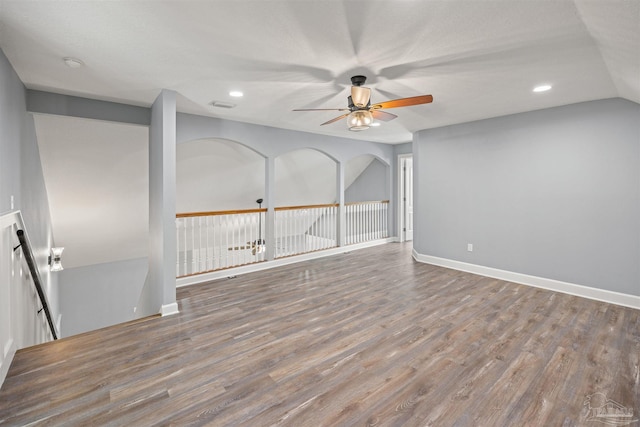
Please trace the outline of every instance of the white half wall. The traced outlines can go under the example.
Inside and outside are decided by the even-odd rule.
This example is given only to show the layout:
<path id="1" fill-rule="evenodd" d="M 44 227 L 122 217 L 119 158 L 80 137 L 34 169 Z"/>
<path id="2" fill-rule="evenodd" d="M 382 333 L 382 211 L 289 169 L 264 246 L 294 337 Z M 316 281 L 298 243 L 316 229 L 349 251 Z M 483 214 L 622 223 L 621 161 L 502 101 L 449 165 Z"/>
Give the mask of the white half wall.
<path id="1" fill-rule="evenodd" d="M 146 279 L 148 270 L 148 262 L 147 258 L 134 259 L 65 269 L 59 273 L 60 298 L 62 317 L 60 332 L 62 337 L 66 337 L 88 331 L 132 320 L 138 316 L 136 310 L 140 295 Z"/>

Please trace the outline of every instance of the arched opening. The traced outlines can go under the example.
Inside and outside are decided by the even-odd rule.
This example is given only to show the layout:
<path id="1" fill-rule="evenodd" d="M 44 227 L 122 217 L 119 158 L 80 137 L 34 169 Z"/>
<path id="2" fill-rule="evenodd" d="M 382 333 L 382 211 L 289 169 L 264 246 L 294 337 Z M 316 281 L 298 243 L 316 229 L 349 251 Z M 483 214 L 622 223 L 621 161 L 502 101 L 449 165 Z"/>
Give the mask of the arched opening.
<path id="1" fill-rule="evenodd" d="M 313 149 L 300 149 L 282 154 L 275 159 L 275 206 L 279 207 L 336 203 L 337 198 L 336 189 L 336 162 L 325 154 Z"/>
<path id="2" fill-rule="evenodd" d="M 361 155 L 348 161 L 345 167 L 345 203 L 388 200 L 390 193 L 390 186 L 389 167 L 377 158 L 371 155 Z"/>
<path id="3" fill-rule="evenodd" d="M 265 161 L 263 157 L 254 151 L 237 142 L 221 139 L 212 138 L 191 141 L 179 144 L 176 153 L 176 209 L 178 213 L 190 212 L 219 211 L 257 208 L 256 200 L 264 196 Z"/>
<path id="4" fill-rule="evenodd" d="M 274 229 L 275 243 L 274 254 L 276 258 L 334 247 L 338 245 L 337 232 L 338 210 L 336 189 L 336 162 L 325 154 L 313 149 L 301 149 L 282 154 L 275 159 L 275 214 Z"/>
<path id="5" fill-rule="evenodd" d="M 257 201 L 265 196 L 265 160 L 261 155 L 240 143 L 223 139 L 207 138 L 178 144 L 176 152 L 176 194 L 177 276 L 182 277 L 225 268 L 257 262 L 264 260 L 264 232 L 265 212 Z"/>

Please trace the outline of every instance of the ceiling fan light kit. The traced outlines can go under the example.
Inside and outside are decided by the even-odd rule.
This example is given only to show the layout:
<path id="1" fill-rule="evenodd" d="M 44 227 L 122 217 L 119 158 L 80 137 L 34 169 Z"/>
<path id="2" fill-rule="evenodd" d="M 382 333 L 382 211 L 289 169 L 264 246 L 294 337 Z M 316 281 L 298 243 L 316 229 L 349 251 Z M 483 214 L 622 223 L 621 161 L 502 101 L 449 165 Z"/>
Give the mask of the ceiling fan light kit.
<path id="1" fill-rule="evenodd" d="M 349 114 L 347 118 L 348 126 L 350 131 L 358 131 L 365 130 L 369 128 L 373 122 L 373 118 L 371 112 L 367 110 L 356 110 Z"/>
<path id="2" fill-rule="evenodd" d="M 398 116 L 379 110 L 384 109 L 402 107 L 431 103 L 434 98 L 430 95 L 424 95 L 398 99 L 375 104 L 371 105 L 370 95 L 371 89 L 361 86 L 366 82 L 366 77 L 361 75 L 351 77 L 352 86 L 351 93 L 348 97 L 348 108 L 314 109 L 296 109 L 292 111 L 349 111 L 349 112 L 321 124 L 321 126 L 333 123 L 346 117 L 349 131 L 361 131 L 380 123 L 374 123 L 374 119 L 385 121 L 389 121 L 394 119 Z"/>

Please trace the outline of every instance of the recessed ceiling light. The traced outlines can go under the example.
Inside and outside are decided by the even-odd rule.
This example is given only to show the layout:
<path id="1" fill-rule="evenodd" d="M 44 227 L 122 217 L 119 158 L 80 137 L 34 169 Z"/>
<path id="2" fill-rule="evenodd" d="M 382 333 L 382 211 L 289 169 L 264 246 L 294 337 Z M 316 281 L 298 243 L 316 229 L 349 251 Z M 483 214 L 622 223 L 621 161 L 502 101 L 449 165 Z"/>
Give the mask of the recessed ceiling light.
<path id="1" fill-rule="evenodd" d="M 374 122 L 369 125 L 372 127 L 377 127 L 381 125 L 380 122 Z"/>
<path id="2" fill-rule="evenodd" d="M 551 85 L 545 84 L 544 85 L 540 85 L 535 87 L 533 90 L 533 92 L 544 92 L 549 90 L 552 88 Z"/>
<path id="3" fill-rule="evenodd" d="M 84 64 L 82 61 L 76 58 L 68 57 L 64 57 L 63 60 L 66 65 L 71 68 L 79 68 L 83 66 Z"/>
<path id="4" fill-rule="evenodd" d="M 235 97 L 241 97 L 243 96 L 243 92 L 239 91 L 230 91 L 229 94 L 230 96 Z"/>

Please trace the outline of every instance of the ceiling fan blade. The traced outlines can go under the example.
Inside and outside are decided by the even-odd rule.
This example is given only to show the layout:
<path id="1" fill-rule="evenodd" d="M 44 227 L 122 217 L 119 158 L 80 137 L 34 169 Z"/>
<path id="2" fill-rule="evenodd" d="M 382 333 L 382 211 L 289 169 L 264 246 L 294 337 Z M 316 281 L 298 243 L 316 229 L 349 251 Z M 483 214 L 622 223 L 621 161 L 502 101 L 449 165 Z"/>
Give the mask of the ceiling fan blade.
<path id="1" fill-rule="evenodd" d="M 349 114 L 350 113 L 345 113 L 347 114 L 344 114 L 328 121 L 326 122 L 321 124 L 321 126 L 324 125 L 330 124 L 337 121 L 342 119 L 348 116 Z"/>
<path id="2" fill-rule="evenodd" d="M 370 109 L 384 109 L 402 107 L 431 103 L 433 99 L 432 95 L 421 95 L 423 96 L 418 96 L 387 101 L 380 103 L 372 105 Z"/>
<path id="3" fill-rule="evenodd" d="M 332 108 L 328 109 L 295 109 L 291 111 L 351 111 L 347 108 Z"/>
<path id="4" fill-rule="evenodd" d="M 353 104 L 357 107 L 360 108 L 366 107 L 368 105 L 370 98 L 370 88 L 359 86 L 351 86 L 351 96 Z"/>
<path id="5" fill-rule="evenodd" d="M 393 114 L 378 110 L 371 110 L 371 113 L 374 119 L 387 122 L 396 118 L 397 118 L 397 116 Z"/>

